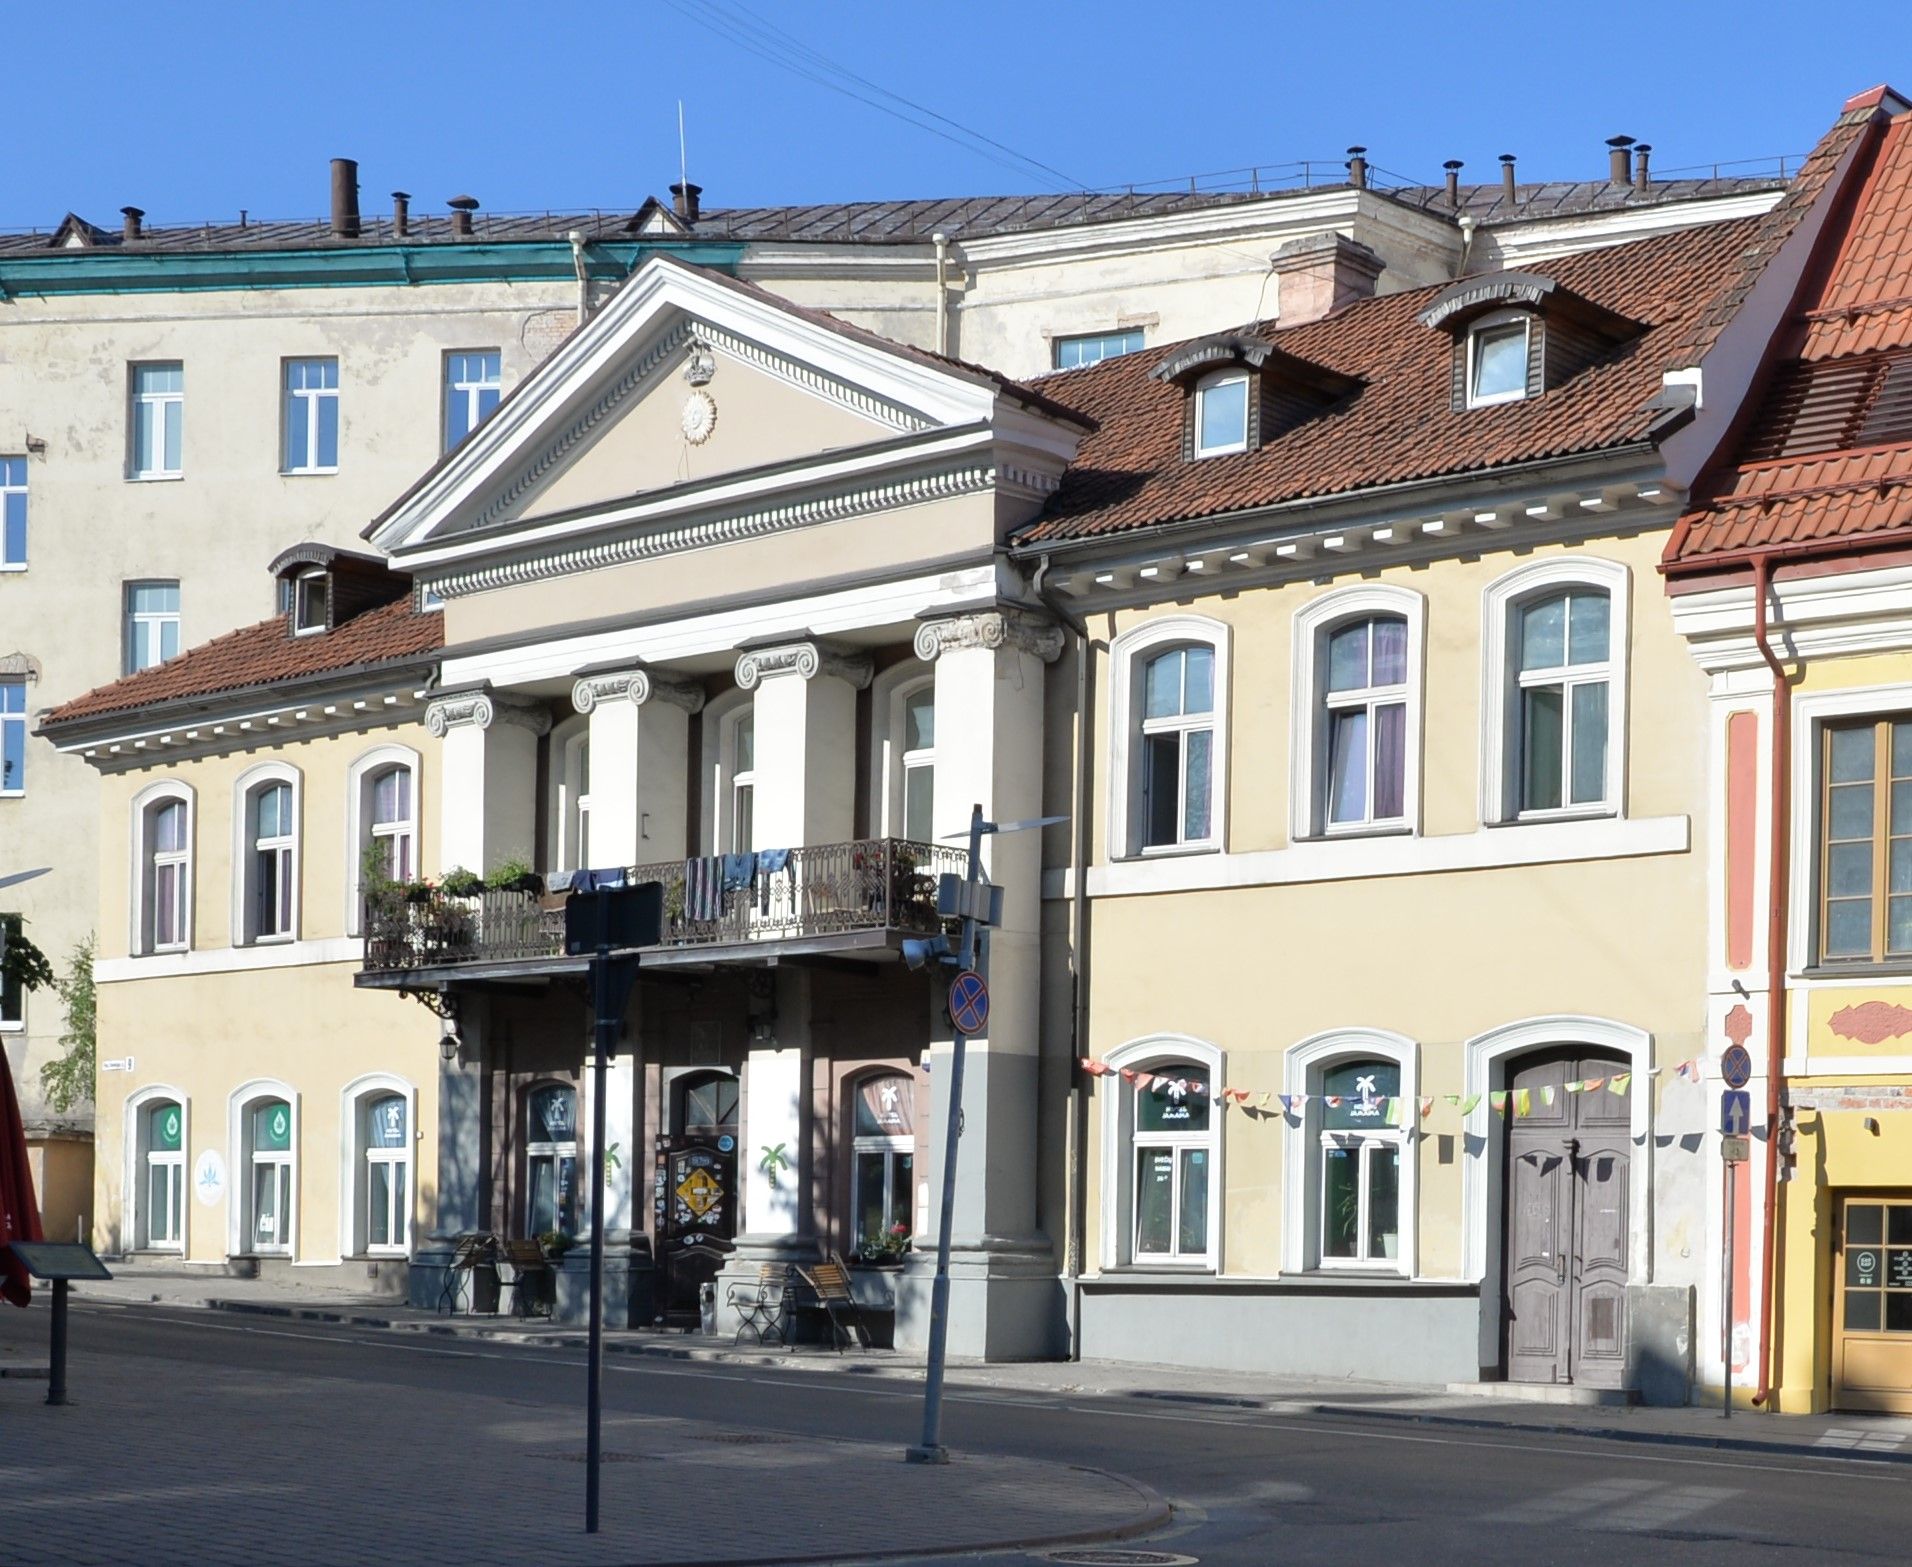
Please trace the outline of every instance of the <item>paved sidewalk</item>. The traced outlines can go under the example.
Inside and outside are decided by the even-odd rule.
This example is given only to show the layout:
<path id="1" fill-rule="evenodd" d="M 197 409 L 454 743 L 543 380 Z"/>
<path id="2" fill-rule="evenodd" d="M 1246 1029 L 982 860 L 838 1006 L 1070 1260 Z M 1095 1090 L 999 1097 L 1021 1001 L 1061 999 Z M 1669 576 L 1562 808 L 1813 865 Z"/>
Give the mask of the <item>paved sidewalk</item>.
<path id="1" fill-rule="evenodd" d="M 1077 1395 L 1182 1403 L 1291 1416 L 1328 1416 L 1456 1428 L 1483 1428 L 1695 1447 L 1855 1457 L 1912 1465 L 1912 1419 L 1852 1414 L 1778 1415 L 1743 1407 L 1724 1419 L 1719 1408 L 1560 1404 L 1527 1400 L 1515 1386 L 1451 1391 L 1440 1387 L 1187 1370 L 1121 1362 L 982 1363 L 957 1360 L 950 1365 L 949 1385 L 1064 1398 Z M 148 1299 L 238 1313 L 284 1315 L 366 1329 L 472 1336 L 494 1342 L 568 1346 L 585 1342 L 582 1328 L 501 1317 L 446 1317 L 366 1296 L 302 1294 L 295 1299 L 262 1283 L 217 1277 L 163 1281 L 144 1275 L 79 1287 L 90 1298 Z M 606 1334 L 606 1351 L 730 1365 L 918 1379 L 924 1371 L 920 1356 L 884 1351 L 833 1353 L 819 1346 L 783 1351 L 671 1332 L 627 1331 Z"/>
<path id="2" fill-rule="evenodd" d="M 556 1567 L 829 1561 L 1117 1538 L 1166 1523 L 1168 1506 L 1145 1486 L 1095 1469 L 967 1454 L 940 1468 L 906 1464 L 897 1445 L 811 1438 L 699 1420 L 614 1412 L 605 1415 L 601 1534 L 583 1534 L 584 1448 L 581 1412 L 509 1398 L 504 1378 L 482 1391 L 441 1391 L 339 1378 L 89 1356 L 76 1349 L 73 1405 L 46 1408 L 44 1383 L 0 1381 L 0 1537 L 12 1543 L 6 1559 L 48 1566 L 177 1562 L 255 1567 L 390 1561 L 432 1567 L 526 1560 Z"/>

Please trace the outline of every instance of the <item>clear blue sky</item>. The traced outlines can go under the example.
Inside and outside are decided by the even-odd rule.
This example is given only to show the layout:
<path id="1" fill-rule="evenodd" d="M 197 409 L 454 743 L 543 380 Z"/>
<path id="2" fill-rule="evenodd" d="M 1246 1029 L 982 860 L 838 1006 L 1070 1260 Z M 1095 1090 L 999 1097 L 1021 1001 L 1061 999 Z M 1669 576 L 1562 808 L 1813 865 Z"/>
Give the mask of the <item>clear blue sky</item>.
<path id="1" fill-rule="evenodd" d="M 1522 178 L 1601 178 L 1605 136 L 1626 132 L 1654 144 L 1656 168 L 1806 151 L 1852 93 L 1886 79 L 1912 94 L 1912 5 L 1903 0 L 1670 0 L 1593 4 L 1328 0 L 1325 4 L 1030 0 L 614 0 L 609 4 L 305 0 L 74 0 L 14 8 L 8 24 L 8 156 L 0 184 L 0 227 L 52 226 L 68 208 L 106 224 L 129 202 L 158 222 L 322 215 L 331 155 L 357 156 L 367 211 L 383 210 L 400 187 L 426 212 L 467 191 L 491 211 L 633 207 L 677 178 L 677 98 L 685 100 L 691 173 L 711 206 L 1059 189 L 1062 179 L 911 127 L 786 67 L 827 75 L 768 23 L 841 67 L 1090 186 L 1106 187 L 1299 159 L 1338 160 L 1349 143 L 1366 143 L 1378 167 L 1434 182 L 1446 157 L 1466 160 L 1465 179 L 1493 180 L 1498 152 L 1518 153 Z"/>

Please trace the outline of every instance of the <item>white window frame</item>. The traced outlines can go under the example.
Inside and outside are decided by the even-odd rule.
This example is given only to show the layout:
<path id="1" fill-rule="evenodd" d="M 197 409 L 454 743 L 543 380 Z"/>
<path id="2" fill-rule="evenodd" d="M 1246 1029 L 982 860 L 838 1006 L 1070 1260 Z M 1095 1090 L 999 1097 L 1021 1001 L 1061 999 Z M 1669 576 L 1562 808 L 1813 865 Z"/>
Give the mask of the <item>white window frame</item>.
<path id="1" fill-rule="evenodd" d="M 1359 1060 L 1385 1060 L 1399 1068 L 1400 1125 L 1353 1133 L 1327 1132 L 1322 1128 L 1319 1101 L 1312 1096 L 1303 1103 L 1300 1127 L 1283 1126 L 1282 1268 L 1285 1273 L 1353 1271 L 1366 1275 L 1418 1276 L 1419 1047 L 1413 1039 L 1390 1031 L 1357 1026 L 1319 1033 L 1293 1044 L 1284 1054 L 1284 1094 L 1318 1096 L 1324 1073 L 1333 1066 Z M 1399 1251 L 1395 1259 L 1359 1260 L 1322 1258 L 1320 1252 L 1323 1153 L 1329 1139 L 1346 1137 L 1399 1142 Z"/>
<path id="2" fill-rule="evenodd" d="M 401 830 L 410 837 L 412 876 L 422 876 L 420 823 L 422 812 L 420 753 L 409 747 L 387 742 L 360 753 L 348 767 L 346 799 L 346 900 L 343 928 L 349 936 L 362 935 L 364 859 L 376 832 L 371 792 L 378 778 L 390 769 L 403 768 L 411 772 L 411 819 Z"/>
<path id="3" fill-rule="evenodd" d="M 281 418 L 281 473 L 288 475 L 328 475 L 338 473 L 337 451 L 330 465 L 311 462 L 295 466 L 286 445 L 286 429 L 295 410 L 302 416 L 305 427 L 306 452 L 309 458 L 317 453 L 319 442 L 321 400 L 329 399 L 333 403 L 335 442 L 342 444 L 342 432 L 339 378 L 339 360 L 335 355 L 288 356 L 281 364 L 282 413 Z M 333 384 L 329 387 L 292 387 L 290 383 L 294 366 L 331 365 Z"/>
<path id="4" fill-rule="evenodd" d="M 1084 368 L 1139 351 L 1146 346 L 1145 329 L 1139 325 L 1087 332 L 1054 334 L 1051 339 L 1052 367 L 1056 371 Z M 1066 346 L 1095 344 L 1098 350 L 1093 358 L 1079 358 L 1074 363 L 1065 365 L 1063 361 Z M 1117 339 L 1129 345 L 1107 351 Z"/>
<path id="5" fill-rule="evenodd" d="M 0 798 L 19 798 L 26 794 L 27 743 L 30 736 L 26 697 L 27 679 L 25 675 L 0 676 L 0 685 L 20 691 L 20 703 L 18 712 L 0 712 L 0 757 L 5 755 L 5 733 L 8 728 L 17 728 L 19 736 L 18 753 L 20 757 L 20 781 L 13 787 L 0 786 Z"/>
<path id="6" fill-rule="evenodd" d="M 590 1185 L 582 1120 L 589 1108 L 583 1085 L 558 1078 L 532 1080 L 523 1090 L 521 1119 L 525 1130 L 523 1149 L 523 1186 L 518 1217 L 528 1238 L 534 1238 L 529 1204 L 533 1194 L 532 1165 L 535 1158 L 551 1158 L 553 1166 L 554 1190 L 558 1162 L 568 1150 L 574 1162 L 574 1179 L 579 1183 L 576 1194 L 577 1225 L 581 1227 L 589 1222 Z M 573 1096 L 573 1134 L 570 1142 L 552 1142 L 541 1135 L 533 1137 L 532 1104 L 538 1094 L 549 1087 L 568 1090 Z M 607 1188 L 607 1207 L 616 1200 Z"/>
<path id="7" fill-rule="evenodd" d="M 0 454 L 0 573 L 23 572 L 28 569 L 31 541 L 30 477 L 27 456 L 20 454 Z M 19 496 L 21 507 L 26 511 L 20 555 L 16 560 L 8 552 L 5 513 L 13 496 Z M 11 464 L 18 464 L 19 478 L 17 484 L 8 476 Z"/>
<path id="8" fill-rule="evenodd" d="M 1296 613 L 1293 624 L 1290 759 L 1290 829 L 1294 840 L 1397 834 L 1417 835 L 1421 832 L 1422 748 L 1425 683 L 1425 596 L 1413 589 L 1373 582 L 1341 588 L 1317 597 Z M 1347 623 L 1391 615 L 1406 621 L 1406 682 L 1401 688 L 1368 688 L 1365 699 L 1398 689 L 1407 704 L 1402 817 L 1331 825 L 1327 811 L 1331 761 L 1325 710 L 1328 638 Z"/>
<path id="9" fill-rule="evenodd" d="M 564 740 L 561 753 L 560 809 L 559 821 L 563 850 L 557 866 L 562 869 L 590 869 L 590 831 L 592 800 L 589 784 L 591 760 L 591 731 L 588 719 Z"/>
<path id="10" fill-rule="evenodd" d="M 1250 405 L 1253 389 L 1249 373 L 1243 369 L 1231 368 L 1215 372 L 1198 381 L 1193 394 L 1191 451 L 1194 458 L 1199 459 L 1248 451 L 1249 433 L 1252 422 Z M 1237 438 L 1211 445 L 1203 444 L 1203 431 L 1206 400 L 1210 392 L 1239 382 L 1244 387 L 1241 435 Z"/>
<path id="11" fill-rule="evenodd" d="M 331 597 L 334 587 L 329 573 L 322 569 L 309 569 L 298 574 L 290 583 L 291 599 L 290 610 L 293 635 L 298 636 L 321 634 L 327 630 L 332 611 Z M 325 596 L 325 614 L 315 621 L 310 619 L 309 584 L 323 581 Z"/>
<path id="12" fill-rule="evenodd" d="M 298 940 L 302 922 L 302 864 L 303 816 L 302 773 L 288 763 L 263 762 L 248 769 L 235 780 L 233 798 L 233 831 L 231 938 L 233 947 L 278 944 Z M 254 903 L 257 884 L 256 852 L 263 848 L 285 856 L 291 916 L 286 930 L 261 933 L 256 924 Z M 293 831 L 266 844 L 255 840 L 253 832 L 254 797 L 274 783 L 290 786 Z"/>
<path id="13" fill-rule="evenodd" d="M 1224 1260 L 1225 1117 L 1221 1107 L 1225 1080 L 1225 1051 L 1205 1041 L 1181 1034 L 1165 1033 L 1142 1036 L 1110 1051 L 1103 1057 L 1113 1071 L 1100 1080 L 1102 1169 L 1100 1263 L 1104 1271 L 1134 1267 L 1173 1272 L 1221 1274 Z M 1205 1068 L 1209 1075 L 1210 1124 L 1203 1134 L 1168 1134 L 1162 1140 L 1181 1146 L 1206 1146 L 1210 1157 L 1206 1252 L 1198 1256 L 1134 1258 L 1135 1088 L 1119 1075 L 1122 1070 L 1149 1071 L 1155 1066 L 1185 1061 Z"/>
<path id="14" fill-rule="evenodd" d="M 861 1072 L 847 1082 L 846 1108 L 850 1121 L 845 1128 L 851 1147 L 848 1213 L 852 1222 L 860 1222 L 859 1155 L 881 1153 L 884 1157 L 883 1199 L 888 1208 L 893 1191 L 892 1160 L 900 1154 L 915 1159 L 918 1149 L 914 1131 L 907 1135 L 859 1134 L 855 1131 L 855 1119 L 863 1088 L 874 1081 L 893 1078 L 905 1084 L 911 1097 L 911 1126 L 915 1127 L 918 1084 L 915 1074 L 903 1066 L 889 1066 Z M 899 1219 L 909 1225 L 912 1238 L 917 1234 L 916 1169 L 914 1163 L 907 1212 L 891 1214 L 882 1227 L 885 1234 Z M 850 1237 L 853 1252 L 861 1248 L 866 1237 L 858 1231 Z"/>
<path id="15" fill-rule="evenodd" d="M 405 1078 L 380 1072 L 355 1077 L 340 1092 L 340 1256 L 380 1258 L 410 1257 L 414 1241 L 414 1216 L 418 1209 L 417 1152 L 422 1142 L 422 1129 L 418 1123 L 418 1094 L 415 1085 Z M 379 1162 L 406 1164 L 406 1195 L 402 1244 L 373 1246 L 369 1240 L 369 1166 L 376 1156 Z M 406 1104 L 407 1135 L 403 1150 L 372 1150 L 363 1135 L 363 1117 L 373 1103 L 396 1095 Z"/>
<path id="16" fill-rule="evenodd" d="M 183 638 L 182 611 L 177 607 L 170 612 L 135 609 L 135 595 L 138 589 L 171 587 L 177 597 L 181 586 L 178 579 L 126 579 L 122 587 L 123 631 L 122 673 L 132 674 L 165 662 L 179 654 Z M 138 632 L 141 627 L 151 629 L 153 646 L 159 650 L 159 656 L 150 663 L 137 663 L 135 650 L 139 642 Z M 173 630 L 174 651 L 169 654 L 164 651 L 164 630 L 169 624 Z"/>
<path id="17" fill-rule="evenodd" d="M 135 481 L 174 480 L 183 476 L 183 361 L 175 360 L 133 361 L 128 373 L 129 425 L 128 477 Z M 160 462 L 164 462 L 164 433 L 166 410 L 171 405 L 180 409 L 180 449 L 177 466 L 146 468 L 139 467 L 142 423 L 150 418 L 159 432 L 156 445 Z M 176 391 L 150 392 L 140 390 L 139 371 L 177 369 L 180 375 L 180 389 Z"/>
<path id="18" fill-rule="evenodd" d="M 229 1182 L 228 1207 L 228 1256 L 299 1256 L 301 1108 L 299 1093 L 280 1079 L 254 1078 L 234 1089 L 228 1099 Z M 248 1123 L 251 1108 L 262 1100 L 283 1099 L 290 1109 L 289 1147 L 284 1157 L 271 1153 L 263 1162 L 290 1166 L 285 1186 L 288 1196 L 285 1245 L 259 1249 L 252 1243 L 254 1162 Z"/>
<path id="19" fill-rule="evenodd" d="M 191 1173 L 191 1101 L 175 1084 L 148 1084 L 129 1095 L 122 1104 L 123 1164 L 124 1177 L 121 1194 L 121 1247 L 126 1252 L 144 1251 L 183 1256 L 188 1253 L 195 1196 L 186 1185 Z M 141 1244 L 148 1230 L 149 1218 L 145 1211 L 147 1195 L 147 1149 L 142 1129 L 147 1110 L 158 1102 L 177 1103 L 181 1116 L 181 1200 L 180 1233 L 177 1242 L 158 1246 Z"/>
<path id="20" fill-rule="evenodd" d="M 471 437 L 490 415 L 479 412 L 485 390 L 496 392 L 500 403 L 503 399 L 502 384 L 503 353 L 499 347 L 446 350 L 442 364 L 441 375 L 441 451 L 449 452 Z M 453 361 L 483 355 L 495 356 L 499 364 L 495 375 L 484 379 L 453 379 Z M 451 413 L 455 401 L 464 401 L 466 422 L 465 433 L 455 443 L 451 437 Z"/>
<path id="21" fill-rule="evenodd" d="M 1584 819 L 1626 817 L 1630 650 L 1630 571 L 1624 564 L 1596 557 L 1557 556 L 1526 564 L 1498 577 L 1483 593 L 1481 767 L 1480 819 L 1488 825 Z M 1519 810 L 1518 696 L 1520 691 L 1518 614 L 1528 604 L 1576 587 L 1607 592 L 1609 599 L 1609 658 L 1607 662 L 1607 773 L 1604 801 L 1533 811 Z M 1575 666 L 1585 677 L 1598 666 Z"/>
<path id="22" fill-rule="evenodd" d="M 1222 851 L 1227 841 L 1229 658 L 1232 628 L 1223 622 L 1196 615 L 1168 615 L 1145 621 L 1116 637 L 1110 646 L 1111 681 L 1109 717 L 1110 775 L 1108 856 L 1113 861 Z M 1145 849 L 1142 845 L 1142 707 L 1146 665 L 1154 655 L 1176 645 L 1203 645 L 1213 654 L 1210 832 L 1207 838 Z"/>
<path id="23" fill-rule="evenodd" d="M 193 950 L 195 925 L 196 795 L 191 786 L 177 780 L 161 779 L 141 790 L 131 802 L 131 866 L 129 953 L 137 957 Z M 185 805 L 186 849 L 169 854 L 166 862 L 181 866 L 180 895 L 183 941 L 160 945 L 156 939 L 155 878 L 152 873 L 158 859 L 152 848 L 151 819 L 161 805 L 174 802 Z"/>
<path id="24" fill-rule="evenodd" d="M 1477 320 L 1469 326 L 1463 342 L 1466 407 L 1472 409 L 1523 401 L 1529 398 L 1527 366 L 1531 363 L 1533 319 L 1527 313 L 1516 311 L 1496 311 Z M 1521 334 L 1522 381 L 1518 390 L 1480 395 L 1476 390 L 1477 354 L 1481 337 L 1517 327 Z"/>
<path id="25" fill-rule="evenodd" d="M 908 700 L 926 689 L 934 696 L 934 665 L 914 658 L 881 673 L 873 684 L 872 710 L 875 727 L 871 760 L 871 800 L 877 803 L 877 835 L 898 838 L 906 837 L 907 772 L 914 767 L 935 766 L 936 749 L 906 750 Z"/>

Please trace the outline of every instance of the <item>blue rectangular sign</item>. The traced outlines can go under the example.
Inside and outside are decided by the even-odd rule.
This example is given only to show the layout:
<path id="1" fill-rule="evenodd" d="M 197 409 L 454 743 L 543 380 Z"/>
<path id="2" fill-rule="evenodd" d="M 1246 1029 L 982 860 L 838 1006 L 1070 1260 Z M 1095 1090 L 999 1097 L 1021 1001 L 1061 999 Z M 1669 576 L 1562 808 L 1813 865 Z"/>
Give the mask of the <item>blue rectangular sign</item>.
<path id="1" fill-rule="evenodd" d="M 1750 1092 L 1743 1090 L 1728 1090 L 1721 1091 L 1720 1130 L 1723 1135 L 1734 1136 L 1744 1136 L 1750 1134 Z"/>

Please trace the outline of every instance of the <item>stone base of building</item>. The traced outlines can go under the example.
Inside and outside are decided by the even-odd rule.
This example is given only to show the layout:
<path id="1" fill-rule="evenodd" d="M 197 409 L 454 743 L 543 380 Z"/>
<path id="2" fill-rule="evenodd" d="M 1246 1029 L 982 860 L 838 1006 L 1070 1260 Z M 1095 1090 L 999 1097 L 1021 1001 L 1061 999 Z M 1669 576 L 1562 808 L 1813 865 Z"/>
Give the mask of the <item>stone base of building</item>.
<path id="1" fill-rule="evenodd" d="M 1052 1247 L 1040 1238 L 1015 1239 L 988 1237 L 980 1243 L 952 1245 L 947 1353 L 952 1357 L 996 1361 L 1055 1359 L 1067 1356 L 1067 1303 Z M 928 1345 L 936 1255 L 933 1247 L 913 1252 L 895 1278 L 895 1338 L 898 1349 L 921 1353 Z"/>

